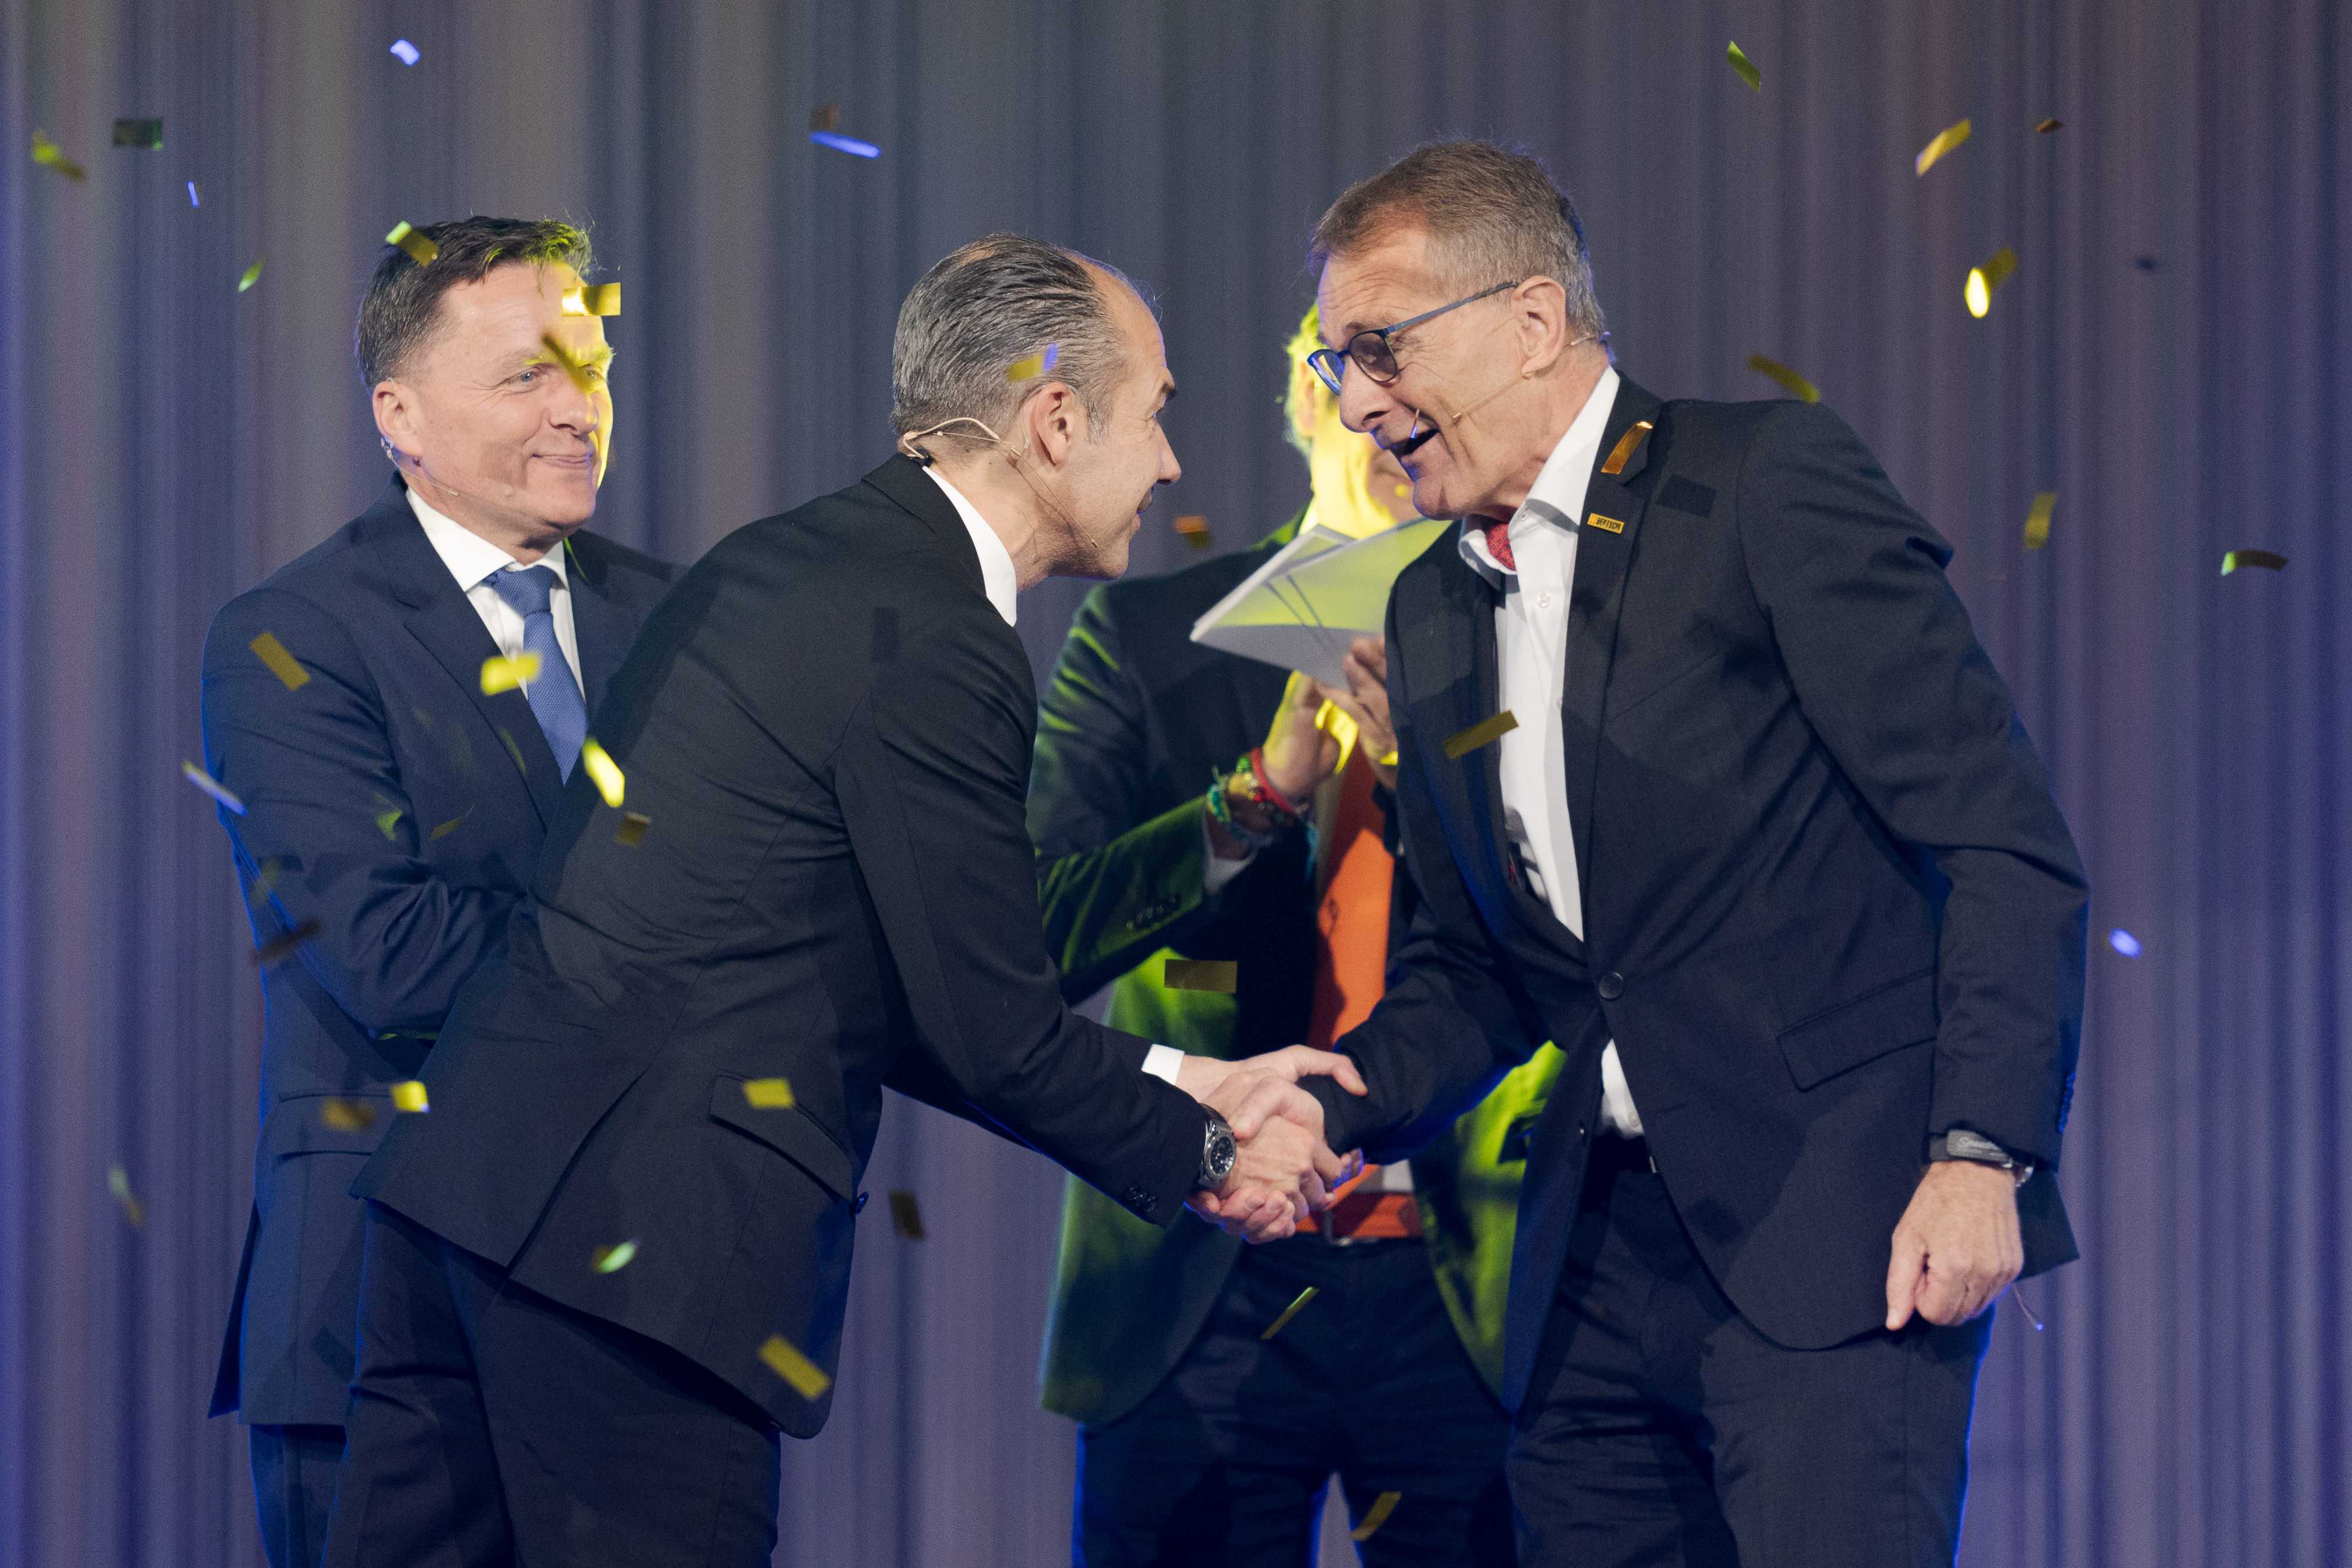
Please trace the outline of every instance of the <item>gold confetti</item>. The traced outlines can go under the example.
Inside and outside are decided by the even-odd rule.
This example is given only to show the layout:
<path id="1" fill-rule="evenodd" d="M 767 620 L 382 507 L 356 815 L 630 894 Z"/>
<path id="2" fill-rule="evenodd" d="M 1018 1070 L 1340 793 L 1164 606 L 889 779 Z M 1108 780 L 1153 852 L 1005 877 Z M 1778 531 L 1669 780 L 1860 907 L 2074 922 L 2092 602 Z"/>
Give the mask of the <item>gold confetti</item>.
<path id="1" fill-rule="evenodd" d="M 401 248 L 419 266 L 428 266 L 437 257 L 438 250 L 437 243 L 416 230 L 404 219 L 397 224 L 385 236 L 385 243 Z"/>
<path id="2" fill-rule="evenodd" d="M 1773 379 L 1789 391 L 1794 396 L 1807 402 L 1818 402 L 1821 395 L 1814 384 L 1786 365 L 1760 355 L 1750 355 L 1747 361 L 1748 369 Z"/>
<path id="3" fill-rule="evenodd" d="M 911 1240 L 925 1239 L 925 1232 L 916 1195 L 909 1191 L 891 1190 L 888 1196 L 894 1230 L 902 1238 Z"/>
<path id="4" fill-rule="evenodd" d="M 1964 298 L 1971 316 L 1981 319 L 1989 314 L 1991 293 L 2016 269 L 2018 259 L 2012 249 L 2003 246 L 1980 266 L 1970 270 L 1964 289 Z"/>
<path id="5" fill-rule="evenodd" d="M 1504 735 L 1517 727 L 1517 722 L 1511 712 L 1506 709 L 1487 719 L 1456 733 L 1444 741 L 1444 749 L 1448 758 L 1455 760 L 1498 739 Z"/>
<path id="6" fill-rule="evenodd" d="M 641 847 L 651 819 L 644 814 L 632 811 L 625 813 L 614 834 L 614 842 L 623 847 Z"/>
<path id="7" fill-rule="evenodd" d="M 163 143 L 163 121 L 160 119 L 118 119 L 113 121 L 112 142 L 115 147 L 144 150 L 160 150 Z"/>
<path id="8" fill-rule="evenodd" d="M 523 755 L 511 732 L 504 727 L 499 727 L 498 732 L 520 771 L 527 775 L 527 764 Z"/>
<path id="9" fill-rule="evenodd" d="M 1360 1523 L 1350 1531 L 1350 1540 L 1360 1543 L 1368 1540 L 1385 1523 L 1401 1500 L 1402 1492 L 1385 1490 L 1379 1495 Z"/>
<path id="10" fill-rule="evenodd" d="M 292 954 L 303 943 L 318 934 L 321 927 L 319 921 L 312 919 L 305 921 L 257 949 L 253 957 L 257 967 L 268 968 Z"/>
<path id="11" fill-rule="evenodd" d="M 1189 515 L 1177 517 L 1173 522 L 1174 531 L 1194 548 L 1207 548 L 1212 542 L 1211 531 L 1205 515 Z"/>
<path id="12" fill-rule="evenodd" d="M 599 285 L 583 285 L 564 290 L 562 297 L 562 312 L 568 316 L 617 317 L 621 314 L 621 284 L 615 281 Z"/>
<path id="13" fill-rule="evenodd" d="M 392 1083 L 390 1091 L 391 1100 L 396 1111 L 408 1113 L 424 1113 L 429 1112 L 429 1099 L 426 1087 L 421 1081 L 410 1080 Z"/>
<path id="14" fill-rule="evenodd" d="M 823 1396 L 831 1385 L 832 1379 L 781 1335 L 771 1335 L 758 1352 L 761 1360 L 806 1400 L 814 1401 Z"/>
<path id="15" fill-rule="evenodd" d="M 266 897 L 274 890 L 281 869 L 281 861 L 273 855 L 264 860 L 258 869 L 257 874 L 250 887 L 251 895 L 257 902 Z"/>
<path id="16" fill-rule="evenodd" d="M 2239 549 L 2225 553 L 2221 575 L 2227 576 L 2242 568 L 2260 568 L 2282 571 L 2288 561 L 2284 556 L 2263 549 Z"/>
<path id="17" fill-rule="evenodd" d="M 237 285 L 237 292 L 242 293 L 250 289 L 258 279 L 262 273 L 264 262 L 257 259 L 247 268 L 241 277 Z"/>
<path id="18" fill-rule="evenodd" d="M 527 649 L 512 657 L 499 655 L 484 660 L 480 669 L 479 684 L 482 695 L 496 695 L 527 686 L 539 677 L 542 664 L 541 654 Z"/>
<path id="19" fill-rule="evenodd" d="M 1915 161 L 1916 175 L 1922 176 L 1938 161 L 1968 141 L 1971 133 L 1972 120 L 1963 119 L 1937 134 L 1918 153 Z"/>
<path id="20" fill-rule="evenodd" d="M 1015 361 L 1008 367 L 1006 374 L 1008 382 L 1018 382 L 1036 378 L 1053 370 L 1058 361 L 1059 346 L 1056 342 L 1049 344 L 1044 350 Z"/>
<path id="21" fill-rule="evenodd" d="M 585 768 L 603 799 L 609 807 L 618 809 L 624 804 L 625 780 L 622 771 L 597 740 L 592 736 L 584 739 L 580 758 L 581 765 Z"/>
<path id="22" fill-rule="evenodd" d="M 1729 65 L 1744 82 L 1760 94 L 1761 87 L 1760 72 L 1735 41 L 1728 44 L 1727 57 Z"/>
<path id="23" fill-rule="evenodd" d="M 109 1188 L 133 1229 L 144 1228 L 144 1207 L 132 1190 L 125 1169 L 119 1164 L 109 1166 Z"/>
<path id="24" fill-rule="evenodd" d="M 249 648 L 280 680 L 289 691 L 299 689 L 310 679 L 309 673 L 271 632 L 265 631 L 250 642 Z"/>
<path id="25" fill-rule="evenodd" d="M 246 806 L 237 797 L 192 761 L 183 760 L 183 774 L 191 783 L 228 810 L 240 816 L 246 814 Z"/>
<path id="26" fill-rule="evenodd" d="M 83 166 L 65 156 L 60 148 L 41 131 L 34 130 L 31 157 L 37 164 L 52 169 L 56 172 L 76 183 L 86 181 L 86 171 Z"/>
<path id="27" fill-rule="evenodd" d="M 752 1108 L 764 1109 L 791 1108 L 796 1103 L 789 1081 L 781 1076 L 744 1081 L 742 1088 L 747 1103 Z"/>
<path id="28" fill-rule="evenodd" d="M 593 393 L 594 386 L 588 360 L 574 356 L 571 350 L 551 334 L 542 336 L 542 345 L 555 361 L 561 365 L 578 390 L 584 393 Z"/>
<path id="29" fill-rule="evenodd" d="M 393 841 L 395 837 L 395 824 L 404 813 L 402 808 L 393 804 L 379 793 L 376 798 L 379 804 L 384 805 L 387 809 L 373 815 L 372 819 L 387 841 Z"/>
<path id="30" fill-rule="evenodd" d="M 2049 539 L 2051 522 L 2058 493 L 2054 492 L 2038 492 L 2030 509 L 2023 529 L 2023 545 L 2028 550 L 2045 549 Z"/>
<path id="31" fill-rule="evenodd" d="M 596 1248 L 592 1253 L 591 1262 L 595 1271 L 601 1274 L 611 1274 L 627 1266 L 636 1254 L 637 1243 L 633 1239 L 611 1247 Z"/>
<path id="32" fill-rule="evenodd" d="M 1308 1285 L 1260 1336 L 1262 1342 L 1270 1341 L 1297 1314 L 1300 1310 L 1319 1293 L 1319 1287 Z"/>
<path id="33" fill-rule="evenodd" d="M 1616 476 L 1622 474 L 1626 465 L 1654 426 L 1653 421 L 1644 420 L 1636 423 L 1625 432 L 1603 463 L 1600 471 L 1603 476 Z"/>
<path id="34" fill-rule="evenodd" d="M 1235 993 L 1237 986 L 1237 962 L 1230 960 L 1192 960 L 1171 956 L 1165 961 L 1162 984 L 1169 989 L 1192 990 L 1230 995 Z"/>
<path id="35" fill-rule="evenodd" d="M 330 1096 L 321 1103 L 321 1119 L 330 1129 L 340 1133 L 353 1134 L 364 1132 L 373 1124 L 377 1114 L 375 1105 L 369 1100 Z"/>
<path id="36" fill-rule="evenodd" d="M 470 813 L 471 808 L 467 812 L 461 813 L 459 817 L 449 820 L 433 828 L 428 836 L 431 841 L 436 841 L 457 830 Z"/>
<path id="37" fill-rule="evenodd" d="M 2051 133 L 2062 128 L 2063 121 L 2055 118 L 2048 118 L 2038 123 L 2033 129 L 2039 133 Z"/>
<path id="38" fill-rule="evenodd" d="M 1332 700 L 1327 698 L 1318 710 L 1314 727 L 1319 731 L 1329 735 L 1339 742 L 1339 753 L 1334 774 L 1345 773 L 1360 737 L 1360 725 Z"/>
<path id="39" fill-rule="evenodd" d="M 812 111 L 810 128 L 811 131 L 829 131 L 838 130 L 840 121 L 840 109 L 838 104 L 827 103 L 816 106 Z"/>

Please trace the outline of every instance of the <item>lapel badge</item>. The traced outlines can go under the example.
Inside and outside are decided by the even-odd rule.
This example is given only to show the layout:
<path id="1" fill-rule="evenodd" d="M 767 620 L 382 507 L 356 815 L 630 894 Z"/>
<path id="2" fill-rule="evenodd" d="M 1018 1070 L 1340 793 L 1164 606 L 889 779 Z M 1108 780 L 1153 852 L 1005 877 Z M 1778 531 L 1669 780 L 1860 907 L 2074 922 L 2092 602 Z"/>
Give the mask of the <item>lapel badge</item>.
<path id="1" fill-rule="evenodd" d="M 1590 513 L 1586 522 L 1586 527 L 1614 534 L 1622 534 L 1627 525 L 1622 521 L 1596 512 Z"/>

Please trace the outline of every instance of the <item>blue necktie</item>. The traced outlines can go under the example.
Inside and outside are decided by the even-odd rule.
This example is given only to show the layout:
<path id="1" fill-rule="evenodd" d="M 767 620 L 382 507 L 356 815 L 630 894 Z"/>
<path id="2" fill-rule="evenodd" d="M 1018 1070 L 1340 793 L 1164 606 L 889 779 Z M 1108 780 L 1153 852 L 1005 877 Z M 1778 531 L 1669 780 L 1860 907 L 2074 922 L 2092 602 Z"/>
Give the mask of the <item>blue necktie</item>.
<path id="1" fill-rule="evenodd" d="M 556 579 L 552 569 L 541 565 L 499 571 L 489 579 L 494 593 L 523 618 L 525 649 L 540 656 L 539 674 L 524 688 L 527 700 L 566 780 L 578 758 L 587 732 L 587 717 L 583 694 L 559 643 L 551 610 L 551 593 Z"/>

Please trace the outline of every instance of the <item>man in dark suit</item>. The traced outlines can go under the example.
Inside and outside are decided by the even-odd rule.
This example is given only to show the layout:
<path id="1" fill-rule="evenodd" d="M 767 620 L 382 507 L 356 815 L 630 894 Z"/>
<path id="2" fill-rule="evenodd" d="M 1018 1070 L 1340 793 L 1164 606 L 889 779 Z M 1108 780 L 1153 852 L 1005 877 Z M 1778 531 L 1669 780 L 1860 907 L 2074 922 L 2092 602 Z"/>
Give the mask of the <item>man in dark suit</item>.
<path id="1" fill-rule="evenodd" d="M 213 1414 L 238 1411 L 247 1425 L 265 1545 L 275 1568 L 315 1563 L 322 1546 L 352 1367 L 363 1210 L 349 1186 L 392 1120 L 391 1084 L 415 1077 L 463 978 L 502 941 L 593 706 L 670 575 L 667 566 L 588 532 L 613 413 L 601 320 L 563 311 L 592 262 L 584 235 L 562 223 L 476 217 L 417 231 L 439 250 L 429 267 L 388 246 L 360 308 L 356 350 L 395 477 L 371 509 L 221 610 L 204 653 L 206 767 L 243 808 L 222 810 L 259 948 L 267 1013 L 255 1200 L 214 1394 Z M 581 365 L 577 382 L 543 348 L 551 333 Z"/>
<path id="2" fill-rule="evenodd" d="M 1532 1134 L 1507 1322 L 1505 1397 L 1518 1412 L 1509 1470 L 1523 1559 L 1543 1563 L 1949 1564 L 1958 1540 L 1969 1417 L 1996 1293 L 2075 1254 L 2053 1177 L 2078 1051 L 2087 894 L 2080 861 L 2009 697 L 1942 573 L 1950 553 L 1840 420 L 1811 404 L 1662 402 L 1612 370 L 1574 209 L 1534 160 L 1479 142 L 1432 144 L 1341 195 L 1316 230 L 1325 370 L 1346 416 L 1404 462 L 1423 511 L 1465 521 L 1402 572 L 1389 603 L 1386 685 L 1397 727 L 1405 851 L 1423 902 L 1381 1007 L 1342 1042 L 1371 1086 L 1368 1098 L 1327 1105 L 1336 1142 L 1409 1147 L 1545 1038 L 1567 1053 L 1561 1082 Z"/>
<path id="3" fill-rule="evenodd" d="M 1115 575 L 1152 490 L 1179 472 L 1157 418 L 1173 387 L 1150 310 L 1117 274 L 1039 241 L 996 235 L 932 267 L 901 308 L 893 367 L 901 453 L 850 488 L 731 534 L 687 573 L 647 624 L 598 716 L 594 779 L 574 778 L 506 949 L 467 986 L 422 1075 L 431 1110 L 398 1120 L 355 1187 L 370 1199 L 360 1358 L 328 1563 L 766 1563 L 774 1540 L 781 1431 L 812 1437 L 830 1409 L 863 1172 L 888 1082 L 988 1124 L 1069 1166 L 1143 1218 L 1165 1224 L 1202 1187 L 1291 1218 L 1344 1172 L 1319 1143 L 1320 1109 L 1289 1080 L 1328 1055 L 1291 1051 L 1275 1071 L 1188 1058 L 1071 1014 L 1044 949 L 1023 804 L 1035 713 L 1028 664 L 1012 627 L 1017 587 L 1054 572 Z"/>
<path id="4" fill-rule="evenodd" d="M 1311 1233 L 1255 1249 L 1206 1226 L 1151 1228 L 1075 1179 L 1068 1185 L 1042 1376 L 1044 1404 L 1081 1423 L 1073 1559 L 1088 1568 L 1160 1563 L 1296 1564 L 1311 1560 L 1326 1481 L 1337 1471 L 1370 1564 L 1508 1563 L 1514 1555 L 1502 1467 L 1509 1427 L 1498 1401 L 1502 1311 L 1524 1139 L 1560 1060 L 1549 1047 L 1409 1165 L 1371 1169 Z M 1110 984 L 1110 1024 L 1208 1055 L 1240 1057 L 1299 1040 L 1322 1047 L 1371 1009 L 1391 938 L 1409 924 L 1412 889 L 1392 872 L 1388 800 L 1393 779 L 1384 694 L 1367 687 L 1365 701 L 1190 640 L 1193 624 L 1307 527 L 1362 538 L 1414 518 L 1404 473 L 1366 437 L 1339 424 L 1336 400 L 1305 361 L 1318 343 L 1312 309 L 1292 344 L 1286 423 L 1314 479 L 1311 503 L 1263 543 L 1165 575 L 1104 585 L 1083 602 L 1044 696 L 1029 808 L 1048 944 L 1073 1001 Z M 1232 985 L 1169 984 L 1170 964 L 1189 959 L 1234 964 Z M 1251 800 L 1250 770 L 1263 762 L 1276 794 L 1299 804 L 1318 828 Z M 1360 727 L 1349 753 L 1316 720 L 1327 694 Z M 1264 1333 L 1310 1285 L 1319 1293 L 1269 1341 Z"/>

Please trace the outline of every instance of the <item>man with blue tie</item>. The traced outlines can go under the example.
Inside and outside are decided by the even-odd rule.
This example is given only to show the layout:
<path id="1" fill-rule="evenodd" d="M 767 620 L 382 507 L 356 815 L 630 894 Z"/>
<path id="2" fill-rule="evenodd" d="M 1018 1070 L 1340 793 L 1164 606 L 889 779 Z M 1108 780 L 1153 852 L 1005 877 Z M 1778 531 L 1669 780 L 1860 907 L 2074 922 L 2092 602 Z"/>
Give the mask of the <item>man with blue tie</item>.
<path id="1" fill-rule="evenodd" d="M 415 230 L 427 244 L 385 250 L 361 308 L 354 347 L 394 479 L 369 510 L 220 612 L 205 644 L 203 705 L 206 766 L 243 809 L 222 808 L 258 947 L 267 1009 L 254 1204 L 211 1408 L 247 1422 L 264 1542 L 273 1568 L 317 1562 L 331 1502 L 353 1355 L 363 1207 L 348 1188 L 394 1116 L 392 1085 L 415 1077 L 460 982 L 502 941 L 597 701 L 671 574 L 665 565 L 589 532 L 614 414 L 601 318 L 582 312 L 591 250 L 582 232 L 560 222 L 475 217 Z"/>

